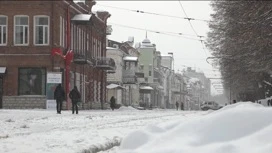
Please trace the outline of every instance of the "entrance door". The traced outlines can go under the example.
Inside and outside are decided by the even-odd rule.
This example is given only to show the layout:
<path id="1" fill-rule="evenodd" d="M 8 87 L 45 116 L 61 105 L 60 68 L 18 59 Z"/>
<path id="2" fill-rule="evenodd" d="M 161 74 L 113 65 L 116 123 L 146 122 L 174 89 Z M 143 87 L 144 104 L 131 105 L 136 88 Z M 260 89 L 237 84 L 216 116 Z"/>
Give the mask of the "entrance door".
<path id="1" fill-rule="evenodd" d="M 2 103 L 3 89 L 3 76 L 0 75 L 0 108 L 2 108 L 3 107 Z"/>

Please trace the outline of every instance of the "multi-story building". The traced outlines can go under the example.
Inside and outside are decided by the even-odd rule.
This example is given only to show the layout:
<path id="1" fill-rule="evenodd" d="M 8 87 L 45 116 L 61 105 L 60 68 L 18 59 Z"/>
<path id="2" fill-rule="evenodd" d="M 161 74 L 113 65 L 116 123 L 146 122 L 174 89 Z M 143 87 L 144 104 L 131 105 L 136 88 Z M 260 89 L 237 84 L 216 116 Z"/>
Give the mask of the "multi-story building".
<path id="1" fill-rule="evenodd" d="M 145 38 L 142 42 L 138 48 L 138 49 L 140 53 L 139 60 L 140 66 L 143 71 L 145 79 L 145 84 L 143 84 L 140 88 L 141 98 L 139 99 L 147 105 L 155 107 L 162 107 L 164 102 L 162 98 L 163 92 L 163 82 L 161 70 L 161 59 L 160 52 L 156 52 L 156 46 L 155 44 L 151 44 L 151 41 L 147 38 Z"/>
<path id="2" fill-rule="evenodd" d="M 172 80 L 173 80 L 175 75 L 173 67 L 173 64 L 174 60 L 173 55 L 169 54 L 167 55 L 161 55 L 161 62 L 162 70 L 164 78 L 163 81 L 164 95 L 165 107 L 168 108 L 175 108 L 175 104 L 177 102 L 173 100 L 172 84 Z"/>
<path id="3" fill-rule="evenodd" d="M 172 96 L 171 98 L 173 102 L 178 102 L 180 107 L 182 103 L 183 106 L 183 110 L 186 102 L 185 96 L 187 95 L 187 90 L 185 81 L 183 77 L 180 73 L 176 73 L 172 76 L 174 77 L 171 80 L 171 90 Z"/>
<path id="4" fill-rule="evenodd" d="M 108 41 L 108 46 L 112 47 L 108 49 L 107 54 L 111 57 L 116 61 L 117 68 L 115 74 L 109 74 L 108 77 L 108 84 L 116 84 L 114 89 L 108 90 L 108 98 L 113 95 L 117 96 L 117 100 L 120 94 L 121 95 L 122 103 L 121 101 L 122 104 L 127 106 L 132 105 L 139 105 L 139 85 L 142 81 L 143 83 L 144 74 L 140 71 L 138 61 L 139 52 L 133 47 L 134 42 L 134 38 L 133 37 L 129 37 L 128 41 L 121 43 L 111 40 Z"/>
<path id="5" fill-rule="evenodd" d="M 92 102 L 100 102 L 102 107 L 106 97 L 106 78 L 107 70 L 115 70 L 115 65 L 114 60 L 106 57 L 106 39 L 107 19 L 111 15 L 107 12 L 96 12 L 92 13 L 92 7 L 96 2 L 88 0 L 84 3 L 75 3 L 71 0 L 55 1 L 44 1 L 40 0 L 32 1 L 0 1 L 0 67 L 5 68 L 5 74 L 1 75 L 0 84 L 0 90 L 3 94 L 2 104 L 3 108 L 45 108 L 46 100 L 46 93 L 47 73 L 52 72 L 62 72 L 62 83 L 65 89 L 67 97 L 67 103 L 66 107 L 69 108 L 69 102 L 68 93 L 75 84 L 82 94 L 82 98 L 85 108 L 91 108 Z"/>
<path id="6" fill-rule="evenodd" d="M 202 101 L 206 101 L 210 100 L 211 96 L 211 84 L 210 79 L 209 79 L 205 76 L 203 72 L 198 72 L 195 70 L 194 70 L 190 67 L 189 66 L 185 72 L 184 70 L 184 75 L 191 78 L 198 78 L 201 83 L 203 91 L 201 91 L 200 100 Z"/>
<path id="7" fill-rule="evenodd" d="M 123 57 L 127 54 L 119 48 L 121 44 L 121 43 L 115 41 L 109 40 L 108 41 L 107 53 L 106 54 L 108 58 L 110 58 L 114 59 L 116 67 L 115 73 L 108 74 L 107 77 L 107 101 L 109 102 L 111 97 L 114 96 L 116 99 L 116 103 L 118 104 L 122 104 L 123 94 L 123 86 L 122 88 L 123 82 Z"/>

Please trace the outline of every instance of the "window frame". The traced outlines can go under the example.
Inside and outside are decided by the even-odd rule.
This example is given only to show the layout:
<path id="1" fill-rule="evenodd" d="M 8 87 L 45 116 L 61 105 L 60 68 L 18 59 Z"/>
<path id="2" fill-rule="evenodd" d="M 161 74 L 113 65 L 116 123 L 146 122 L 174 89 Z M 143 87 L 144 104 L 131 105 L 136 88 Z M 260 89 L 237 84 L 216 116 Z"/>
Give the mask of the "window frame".
<path id="1" fill-rule="evenodd" d="M 6 42 L 5 43 L 1 43 L 0 41 L 0 46 L 7 46 L 8 42 L 8 16 L 4 15 L 0 15 L 0 17 L 5 17 L 6 19 L 6 25 L 2 25 L 0 26 L 5 26 L 6 30 Z M 3 41 L 4 39 L 4 35 L 2 39 Z M 0 32 L 2 29 L 3 28 L 0 28 Z M 1 38 L 1 34 L 0 36 Z"/>
<path id="2" fill-rule="evenodd" d="M 15 33 L 13 35 L 14 39 L 12 40 L 14 40 L 13 44 L 15 45 L 13 46 L 28 46 L 29 44 L 29 30 L 30 32 L 29 23 L 29 16 L 27 15 L 14 15 L 14 27 L 13 25 L 14 29 L 13 33 Z M 16 26 L 17 26 L 15 22 L 16 22 L 16 17 L 27 17 L 28 21 L 27 29 L 28 28 L 27 34 L 28 38 L 27 39 L 27 43 L 20 44 L 16 44 Z M 23 25 L 24 28 L 26 25 Z"/>
<path id="3" fill-rule="evenodd" d="M 50 40 L 50 16 L 46 15 L 37 15 L 33 16 L 33 44 L 36 46 L 48 46 L 50 43 L 49 44 Z M 36 23 L 36 19 L 40 17 L 46 17 L 48 18 L 47 33 L 47 43 L 40 44 L 36 44 L 36 25 L 37 27 Z M 43 31 L 46 26 L 44 25 L 43 25 L 38 25 L 43 27 Z M 45 41 L 45 38 L 42 40 Z M 44 31 L 43 36 L 45 33 Z"/>

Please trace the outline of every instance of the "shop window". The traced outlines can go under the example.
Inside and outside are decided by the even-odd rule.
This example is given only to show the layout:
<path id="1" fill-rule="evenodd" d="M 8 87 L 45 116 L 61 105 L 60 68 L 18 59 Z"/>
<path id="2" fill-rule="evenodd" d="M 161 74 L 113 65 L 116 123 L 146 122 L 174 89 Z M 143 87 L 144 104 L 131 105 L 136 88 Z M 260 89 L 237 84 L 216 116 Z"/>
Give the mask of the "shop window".
<path id="1" fill-rule="evenodd" d="M 19 92 L 18 90 L 19 95 L 45 95 L 45 90 L 46 70 L 43 68 L 19 68 L 19 76 L 18 74 L 19 80 Z"/>

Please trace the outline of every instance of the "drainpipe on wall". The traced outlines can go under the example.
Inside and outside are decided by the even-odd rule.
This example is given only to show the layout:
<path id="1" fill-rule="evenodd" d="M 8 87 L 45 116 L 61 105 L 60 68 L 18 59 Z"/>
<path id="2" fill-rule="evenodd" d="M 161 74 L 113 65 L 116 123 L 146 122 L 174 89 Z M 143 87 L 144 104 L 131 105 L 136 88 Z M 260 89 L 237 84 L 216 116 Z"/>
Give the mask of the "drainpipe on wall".
<path id="1" fill-rule="evenodd" d="M 70 66 L 71 62 L 67 61 L 67 59 L 65 59 L 65 75 L 66 81 L 65 79 L 66 95 L 67 102 L 66 105 L 67 103 L 66 107 L 68 111 L 69 109 L 69 97 L 70 85 L 69 87 L 70 83 Z M 66 39 L 66 47 L 67 51 L 66 56 L 67 54 L 70 50 L 70 42 L 71 44 L 70 37 L 70 7 L 72 4 L 71 2 L 67 7 L 67 22 Z"/>

